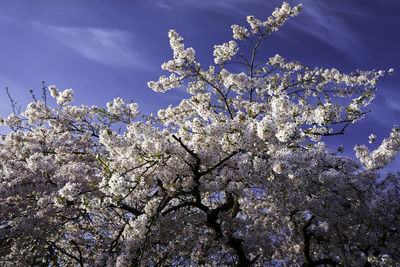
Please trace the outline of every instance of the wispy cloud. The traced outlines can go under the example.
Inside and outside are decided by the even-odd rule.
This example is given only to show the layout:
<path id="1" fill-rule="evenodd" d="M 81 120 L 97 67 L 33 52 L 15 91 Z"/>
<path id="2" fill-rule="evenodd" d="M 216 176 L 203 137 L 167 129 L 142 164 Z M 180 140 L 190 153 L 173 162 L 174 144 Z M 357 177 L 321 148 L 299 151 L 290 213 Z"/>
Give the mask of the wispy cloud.
<path id="1" fill-rule="evenodd" d="M 352 30 L 343 17 L 350 14 L 353 16 L 358 15 L 366 15 L 359 13 L 362 11 L 352 9 L 344 12 L 342 6 L 341 10 L 336 9 L 329 3 L 322 1 L 306 1 L 303 4 L 304 8 L 301 18 L 296 18 L 296 22 L 292 22 L 289 24 L 297 30 L 313 36 L 329 46 L 349 56 L 355 55 L 362 45 L 357 36 Z M 268 1 L 260 0 L 204 0 L 200 1 L 196 0 L 177 0 L 173 1 L 163 0 L 156 0 L 157 6 L 165 9 L 182 10 L 180 11 L 194 10 L 199 8 L 211 10 L 218 12 L 230 14 L 234 13 L 237 15 L 253 15 L 251 14 L 246 14 L 247 10 L 252 10 L 251 6 L 271 11 L 266 14 L 258 19 L 266 19 L 275 8 L 281 6 L 282 2 L 273 0 Z M 291 6 L 295 6 L 298 1 L 289 1 Z M 349 8 L 352 6 L 349 3 Z"/>
<path id="2" fill-rule="evenodd" d="M 83 27 L 85 28 L 47 25 L 37 23 L 33 26 L 50 39 L 73 50 L 85 58 L 107 65 L 114 66 L 138 66 L 143 67 L 140 54 L 133 50 L 133 42 L 132 37 L 128 32 L 120 30 L 103 28 Z"/>
<path id="3" fill-rule="evenodd" d="M 352 55 L 356 56 L 357 52 L 362 46 L 362 44 L 358 38 L 356 33 L 352 30 L 350 26 L 343 18 L 343 11 L 336 10 L 331 7 L 326 6 L 325 4 L 308 1 L 305 3 L 303 11 L 304 13 L 304 23 L 301 24 L 297 23 L 293 24 L 296 28 L 313 36 L 329 46 L 337 50 L 350 56 Z M 353 13 L 352 16 L 358 15 Z"/>
<path id="4" fill-rule="evenodd" d="M 258 1 L 254 0 L 218 0 L 220 1 L 212 0 L 177 0 L 173 1 L 165 0 L 156 0 L 156 6 L 164 9 L 171 10 L 176 10 L 185 11 L 192 10 L 200 8 L 202 9 L 213 10 L 213 11 L 223 13 L 228 11 L 233 12 L 237 14 L 242 14 L 246 13 L 241 9 L 237 5 L 241 3 L 254 3 Z"/>

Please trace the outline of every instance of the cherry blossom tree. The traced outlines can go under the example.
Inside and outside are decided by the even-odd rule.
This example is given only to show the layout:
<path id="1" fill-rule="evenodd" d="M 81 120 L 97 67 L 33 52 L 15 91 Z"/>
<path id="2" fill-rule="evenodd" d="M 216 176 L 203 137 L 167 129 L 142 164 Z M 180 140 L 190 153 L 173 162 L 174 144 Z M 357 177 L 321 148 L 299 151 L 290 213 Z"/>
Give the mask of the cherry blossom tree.
<path id="1" fill-rule="evenodd" d="M 392 71 L 357 71 L 348 75 L 336 69 L 310 68 L 275 55 L 262 63 L 257 56 L 266 38 L 301 10 L 301 5 L 292 7 L 285 3 L 264 21 L 248 15 L 249 28 L 232 24 L 233 40 L 214 47 L 214 65 L 205 68 L 196 60 L 194 48 L 184 48 L 183 39 L 174 29 L 168 33 L 174 58 L 161 66 L 171 73 L 147 84 L 158 93 L 185 85 L 190 96 L 174 106 L 159 110 L 157 115 L 146 116 L 139 114 L 137 103 L 128 103 L 117 97 L 104 108 L 72 105 L 73 90 L 61 91 L 54 86 L 47 88 L 57 104 L 51 106 L 44 99 L 32 101 L 21 114 L 14 113 L 1 121 L 1 125 L 11 127 L 12 131 L 3 137 L 0 146 L 0 261 L 2 266 L 300 266 L 392 266 L 400 264 L 400 183 L 400 173 L 380 177 L 378 171 L 392 161 L 400 149 L 400 133 L 397 126 L 375 151 L 370 152 L 366 146 L 354 146 L 358 161 L 329 150 L 320 139 L 343 134 L 346 128 L 363 118 L 366 113 L 365 108 L 374 98 L 378 79 Z"/>

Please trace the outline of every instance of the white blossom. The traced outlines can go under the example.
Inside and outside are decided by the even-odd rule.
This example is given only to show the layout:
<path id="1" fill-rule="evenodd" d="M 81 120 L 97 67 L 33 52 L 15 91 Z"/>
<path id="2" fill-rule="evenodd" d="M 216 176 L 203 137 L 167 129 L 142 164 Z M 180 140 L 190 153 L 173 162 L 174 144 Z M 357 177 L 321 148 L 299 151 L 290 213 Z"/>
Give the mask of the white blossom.
<path id="1" fill-rule="evenodd" d="M 373 143 L 375 141 L 376 137 L 376 135 L 372 134 L 370 134 L 369 137 L 369 143 Z"/>
<path id="2" fill-rule="evenodd" d="M 73 90 L 71 89 L 67 89 L 58 94 L 56 98 L 57 102 L 57 104 L 62 105 L 70 104 L 73 100 Z"/>
<path id="3" fill-rule="evenodd" d="M 236 39 L 242 40 L 248 37 L 249 37 L 249 35 L 248 30 L 244 27 L 236 25 L 232 25 L 231 27 L 233 32 L 233 38 Z"/>
<path id="4" fill-rule="evenodd" d="M 213 54 L 215 58 L 214 57 L 214 61 L 216 64 L 220 64 L 226 61 L 231 59 L 238 51 L 238 47 L 236 42 L 234 41 L 230 41 L 227 43 L 225 43 L 221 45 L 215 45 Z"/>
<path id="5" fill-rule="evenodd" d="M 54 86 L 49 87 L 50 94 L 58 103 L 55 108 L 41 101 L 31 102 L 21 114 L 11 114 L 0 122 L 12 130 L 0 138 L 0 262 L 7 266 L 155 266 L 249 266 L 300 266 L 326 264 L 341 266 L 399 266 L 400 243 L 398 213 L 400 209 L 399 186 L 400 172 L 380 177 L 378 170 L 388 165 L 400 151 L 400 133 L 398 127 L 373 151 L 361 144 L 354 147 L 357 160 L 329 150 L 325 140 L 344 131 L 331 126 L 360 120 L 374 97 L 378 80 L 394 70 L 362 71 L 346 74 L 337 69 L 311 68 L 276 55 L 262 62 L 257 53 L 250 59 L 245 53 L 235 57 L 246 69 L 223 63 L 237 55 L 239 46 L 234 40 L 214 47 L 215 65 L 204 67 L 196 60 L 194 48 L 185 48 L 182 37 L 174 30 L 168 32 L 173 56 L 161 68 L 171 73 L 147 84 L 155 91 L 161 92 L 182 86 L 186 86 L 189 95 L 178 103 L 159 110 L 155 115 L 139 116 L 138 105 L 117 97 L 103 107 L 70 105 L 74 94 L 71 89 L 60 91 Z M 246 17 L 251 29 L 236 25 L 232 26 L 233 38 L 251 44 L 259 43 L 301 10 L 301 5 L 293 7 L 284 2 L 265 22 L 252 16 Z M 334 103 L 336 96 L 349 101 Z M 372 133 L 369 137 L 370 144 L 377 138 Z"/>

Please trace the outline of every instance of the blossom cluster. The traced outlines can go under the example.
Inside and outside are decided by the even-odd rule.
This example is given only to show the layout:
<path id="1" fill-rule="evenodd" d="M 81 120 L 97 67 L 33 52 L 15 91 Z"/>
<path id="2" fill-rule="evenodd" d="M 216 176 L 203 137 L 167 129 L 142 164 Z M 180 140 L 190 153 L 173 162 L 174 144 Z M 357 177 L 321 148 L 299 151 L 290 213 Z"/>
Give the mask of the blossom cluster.
<path id="1" fill-rule="evenodd" d="M 237 52 L 238 51 L 237 44 L 235 41 L 232 40 L 228 42 L 230 43 L 225 43 L 221 45 L 218 45 L 214 46 L 214 51 L 213 55 L 215 56 L 214 62 L 217 64 L 221 64 L 221 63 L 231 59 Z"/>
<path id="2" fill-rule="evenodd" d="M 233 24 L 233 38 L 253 45 L 250 55 L 240 54 L 238 42 L 230 41 L 214 47 L 215 66 L 202 67 L 196 59 L 194 48 L 185 48 L 182 37 L 172 29 L 169 35 L 173 58 L 161 66 L 171 73 L 147 84 L 158 93 L 185 85 L 190 96 L 179 103 L 158 111 L 157 115 L 141 116 L 137 105 L 116 97 L 104 107 L 72 106 L 73 90 L 60 91 L 54 85 L 48 88 L 56 107 L 49 106 L 45 101 L 34 101 L 20 114 L 13 114 L 0 121 L 0 125 L 9 127 L 13 130 L 2 137 L 0 145 L 0 265 L 11 266 L 310 266 L 324 265 L 345 266 L 399 266 L 400 230 L 400 173 L 380 177 L 378 170 L 388 165 L 400 151 L 400 132 L 397 126 L 375 151 L 370 152 L 365 145 L 355 146 L 357 160 L 330 151 L 323 141 L 330 136 L 343 133 L 346 127 L 359 121 L 366 114 L 364 110 L 374 98 L 378 79 L 394 71 L 358 71 L 346 74 L 336 69 L 310 68 L 275 55 L 265 62 L 258 62 L 256 44 L 301 11 L 301 6 L 291 7 L 286 2 L 264 22 L 252 16 L 246 17 L 251 29 Z M 241 71 L 224 62 L 240 60 Z M 371 133 L 369 140 L 374 141 L 377 137 Z M 346 98 L 348 104 L 342 104 L 341 98 Z"/>

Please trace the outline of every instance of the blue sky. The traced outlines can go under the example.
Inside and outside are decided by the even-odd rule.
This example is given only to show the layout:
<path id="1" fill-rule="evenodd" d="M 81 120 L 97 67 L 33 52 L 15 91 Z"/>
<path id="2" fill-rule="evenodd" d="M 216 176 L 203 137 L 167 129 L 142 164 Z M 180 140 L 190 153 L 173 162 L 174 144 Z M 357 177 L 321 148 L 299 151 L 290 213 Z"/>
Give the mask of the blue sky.
<path id="1" fill-rule="evenodd" d="M 148 114 L 168 105 L 176 103 L 184 96 L 183 90 L 176 90 L 164 94 L 152 92 L 145 83 L 150 80 L 157 80 L 162 73 L 160 65 L 172 56 L 168 41 L 167 32 L 172 28 L 183 36 L 186 46 L 195 48 L 197 57 L 203 65 L 211 65 L 213 46 L 231 40 L 231 24 L 246 25 L 245 16 L 254 15 L 262 20 L 267 18 L 276 6 L 280 6 L 283 1 L 269 0 L 117 0 L 110 1 L 92 0 L 17 0 L 1 0 L 0 5 L 0 88 L 9 87 L 14 98 L 24 107 L 30 100 L 28 90 L 32 89 L 40 95 L 41 81 L 46 81 L 47 86 L 54 84 L 61 89 L 73 88 L 75 92 L 75 104 L 96 105 L 104 106 L 107 102 L 118 96 L 138 102 L 141 112 Z M 343 143 L 347 155 L 354 155 L 353 148 L 355 144 L 368 143 L 368 135 L 373 132 L 378 136 L 377 144 L 388 135 L 392 126 L 400 121 L 400 0 L 288 0 L 291 5 L 303 3 L 303 13 L 289 21 L 264 44 L 265 58 L 278 53 L 289 60 L 298 60 L 308 66 L 334 67 L 349 73 L 356 69 L 395 69 L 395 74 L 382 79 L 378 85 L 377 97 L 370 107 L 372 111 L 363 121 L 348 128 L 345 135 L 324 140 L 333 148 Z M 11 112 L 5 90 L 0 91 L 0 116 L 6 116 Z M 390 165 L 390 170 L 400 169 L 398 160 Z"/>

